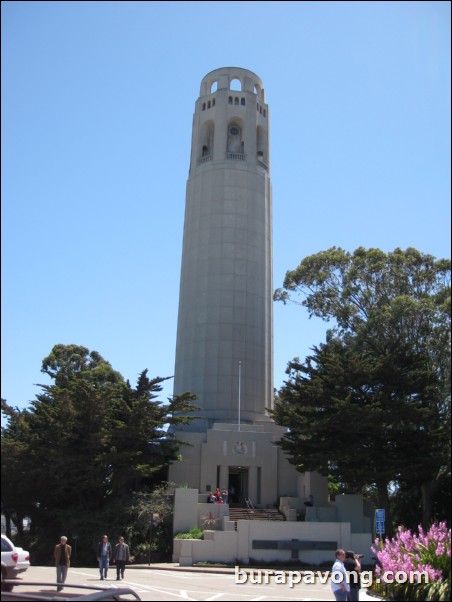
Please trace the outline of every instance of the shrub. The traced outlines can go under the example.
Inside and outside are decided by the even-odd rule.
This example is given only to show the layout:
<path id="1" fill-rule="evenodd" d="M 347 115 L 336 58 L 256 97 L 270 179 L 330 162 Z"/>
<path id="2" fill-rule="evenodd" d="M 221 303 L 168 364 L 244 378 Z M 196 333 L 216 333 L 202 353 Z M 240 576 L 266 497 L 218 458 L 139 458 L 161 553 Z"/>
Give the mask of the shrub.
<path id="1" fill-rule="evenodd" d="M 175 539 L 202 539 L 203 537 L 203 531 L 197 527 L 193 527 L 187 532 L 180 532 L 175 535 Z"/>
<path id="2" fill-rule="evenodd" d="M 433 524 L 427 533 L 419 526 L 419 536 L 400 526 L 395 537 L 390 540 L 386 539 L 384 543 L 377 538 L 372 551 L 376 554 L 379 564 L 376 568 L 376 573 L 382 577 L 381 581 L 384 585 L 385 593 L 395 600 L 436 600 L 440 601 L 450 600 L 451 541 L 451 531 L 447 527 L 445 522 Z M 429 583 L 390 583 L 383 578 L 383 573 L 390 571 L 394 574 L 399 570 L 407 574 L 414 571 L 425 572 L 429 578 Z"/>

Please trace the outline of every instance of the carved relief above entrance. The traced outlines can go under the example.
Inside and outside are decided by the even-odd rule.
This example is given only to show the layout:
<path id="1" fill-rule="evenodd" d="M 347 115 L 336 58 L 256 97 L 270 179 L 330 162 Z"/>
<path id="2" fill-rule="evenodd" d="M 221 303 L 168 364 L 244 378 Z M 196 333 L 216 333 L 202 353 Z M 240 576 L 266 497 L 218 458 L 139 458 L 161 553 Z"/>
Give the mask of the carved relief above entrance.
<path id="1" fill-rule="evenodd" d="M 246 455 L 248 451 L 248 446 L 245 442 L 241 441 L 238 441 L 233 444 L 232 449 L 233 454 Z"/>

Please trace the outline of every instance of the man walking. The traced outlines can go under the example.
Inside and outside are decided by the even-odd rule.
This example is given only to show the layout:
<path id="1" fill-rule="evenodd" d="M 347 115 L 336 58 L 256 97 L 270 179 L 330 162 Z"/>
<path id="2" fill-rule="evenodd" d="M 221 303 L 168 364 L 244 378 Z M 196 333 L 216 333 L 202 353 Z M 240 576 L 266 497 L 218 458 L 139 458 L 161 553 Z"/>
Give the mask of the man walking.
<path id="1" fill-rule="evenodd" d="M 57 591 L 60 591 L 64 588 L 59 584 L 65 583 L 69 566 L 70 566 L 70 559 L 72 550 L 70 545 L 67 542 L 67 536 L 61 536 L 60 543 L 55 546 L 54 555 L 56 564 L 57 582 Z"/>
<path id="2" fill-rule="evenodd" d="M 109 564 L 111 558 L 112 552 L 111 545 L 108 540 L 108 536 L 104 535 L 98 545 L 97 554 L 97 559 L 99 563 L 100 579 L 103 580 L 104 578 L 107 579 Z"/>
<path id="3" fill-rule="evenodd" d="M 126 563 L 129 562 L 130 558 L 129 546 L 124 542 L 124 537 L 120 536 L 118 542 L 118 543 L 115 547 L 113 561 L 116 562 L 116 570 L 117 576 L 116 580 L 124 579 L 124 575 L 125 567 Z"/>

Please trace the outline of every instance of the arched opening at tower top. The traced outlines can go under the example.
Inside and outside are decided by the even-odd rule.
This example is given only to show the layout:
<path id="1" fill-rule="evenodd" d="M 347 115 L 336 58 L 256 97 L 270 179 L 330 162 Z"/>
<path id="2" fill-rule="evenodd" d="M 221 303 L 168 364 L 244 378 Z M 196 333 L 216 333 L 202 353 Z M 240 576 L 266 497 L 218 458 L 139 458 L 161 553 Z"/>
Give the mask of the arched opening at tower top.
<path id="1" fill-rule="evenodd" d="M 230 89 L 236 91 L 242 91 L 242 84 L 239 78 L 233 78 L 230 83 Z"/>
<path id="2" fill-rule="evenodd" d="M 267 165 L 268 161 L 268 138 L 264 129 L 259 125 L 256 130 L 256 140 L 257 160 Z"/>
<path id="3" fill-rule="evenodd" d="M 214 140 L 214 122 L 209 120 L 203 124 L 200 134 L 200 148 L 198 152 L 198 159 L 203 162 L 212 159 Z"/>

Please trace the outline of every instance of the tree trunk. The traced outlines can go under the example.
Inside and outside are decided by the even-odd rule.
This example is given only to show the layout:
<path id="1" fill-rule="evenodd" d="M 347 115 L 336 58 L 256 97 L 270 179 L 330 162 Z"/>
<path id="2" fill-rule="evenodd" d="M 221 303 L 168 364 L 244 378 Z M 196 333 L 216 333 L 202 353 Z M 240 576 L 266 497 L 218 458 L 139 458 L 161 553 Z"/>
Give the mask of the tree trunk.
<path id="1" fill-rule="evenodd" d="M 422 508 L 422 524 L 423 528 L 427 530 L 431 525 L 433 513 L 433 493 L 437 482 L 433 480 L 429 481 L 421 484 Z"/>
<path id="2" fill-rule="evenodd" d="M 22 547 L 24 544 L 24 529 L 23 524 L 24 518 L 23 514 L 19 513 L 16 513 L 16 527 L 20 544 Z"/>
<path id="3" fill-rule="evenodd" d="M 5 533 L 8 538 L 11 539 L 11 516 L 9 511 L 5 509 L 4 511 L 5 521 Z"/>

